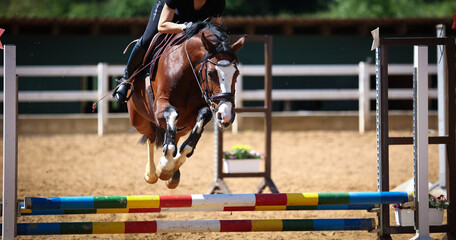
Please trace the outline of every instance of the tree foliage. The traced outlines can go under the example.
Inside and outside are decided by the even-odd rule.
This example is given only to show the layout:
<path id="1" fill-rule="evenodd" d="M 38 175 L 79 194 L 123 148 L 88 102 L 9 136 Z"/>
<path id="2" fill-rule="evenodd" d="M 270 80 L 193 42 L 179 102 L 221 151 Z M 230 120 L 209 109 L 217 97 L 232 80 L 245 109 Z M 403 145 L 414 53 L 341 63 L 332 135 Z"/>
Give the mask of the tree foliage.
<path id="1" fill-rule="evenodd" d="M 427 0 L 333 0 L 329 5 L 329 11 L 325 14 L 330 17 L 345 18 L 355 17 L 362 18 L 385 17 L 449 17 L 452 13 L 456 13 L 456 1 L 439 0 L 433 1 Z"/>
<path id="2" fill-rule="evenodd" d="M 447 17 L 456 12 L 456 0 L 305 0 L 281 0 L 277 1 L 267 0 L 226 0 L 226 6 L 225 15 L 234 16 L 277 16 L 288 17 L 295 16 L 318 17 L 347 18 L 399 17 Z M 80 0 L 76 1 L 72 0 L 2 0 L 2 6 L 0 9 L 0 17 L 41 17 L 86 18 L 96 17 L 111 18 L 148 17 L 153 5 L 157 0 Z"/>

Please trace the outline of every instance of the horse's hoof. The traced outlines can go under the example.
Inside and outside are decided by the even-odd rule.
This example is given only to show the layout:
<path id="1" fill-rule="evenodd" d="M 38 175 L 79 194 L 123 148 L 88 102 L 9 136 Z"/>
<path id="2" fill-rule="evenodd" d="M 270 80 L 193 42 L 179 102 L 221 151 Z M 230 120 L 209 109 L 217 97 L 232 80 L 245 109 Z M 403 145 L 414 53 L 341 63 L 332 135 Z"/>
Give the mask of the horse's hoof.
<path id="1" fill-rule="evenodd" d="M 170 179 L 166 182 L 166 186 L 170 189 L 174 189 L 179 185 L 180 179 L 180 172 L 178 169 L 177 171 L 173 173 L 172 178 Z"/>
<path id="2" fill-rule="evenodd" d="M 157 171 L 156 173 L 159 178 L 160 179 L 165 181 L 169 180 L 172 176 L 173 175 L 173 171 L 172 170 L 168 170 L 164 169 L 160 166 L 157 166 Z"/>
<path id="3" fill-rule="evenodd" d="M 147 183 L 152 184 L 156 183 L 158 181 L 158 177 L 154 172 L 153 176 L 149 176 L 148 174 L 145 174 L 144 178 Z"/>

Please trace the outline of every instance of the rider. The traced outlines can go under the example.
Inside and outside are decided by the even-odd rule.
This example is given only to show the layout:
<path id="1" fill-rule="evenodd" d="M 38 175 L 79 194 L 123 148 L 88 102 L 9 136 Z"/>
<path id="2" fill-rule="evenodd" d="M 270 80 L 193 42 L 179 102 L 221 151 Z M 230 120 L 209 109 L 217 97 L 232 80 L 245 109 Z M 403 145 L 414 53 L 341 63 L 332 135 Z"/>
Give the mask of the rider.
<path id="1" fill-rule="evenodd" d="M 116 100 L 120 102 L 125 102 L 127 99 L 127 93 L 131 86 L 129 82 L 123 83 L 128 80 L 132 74 L 142 62 L 148 48 L 153 38 L 158 32 L 165 33 L 176 33 L 183 32 L 192 25 L 192 22 L 201 21 L 210 18 L 219 23 L 221 22 L 221 17 L 225 7 L 225 0 L 158 0 L 153 6 L 145 32 L 135 45 L 128 60 L 124 75 L 119 81 L 122 83 L 113 94 Z"/>

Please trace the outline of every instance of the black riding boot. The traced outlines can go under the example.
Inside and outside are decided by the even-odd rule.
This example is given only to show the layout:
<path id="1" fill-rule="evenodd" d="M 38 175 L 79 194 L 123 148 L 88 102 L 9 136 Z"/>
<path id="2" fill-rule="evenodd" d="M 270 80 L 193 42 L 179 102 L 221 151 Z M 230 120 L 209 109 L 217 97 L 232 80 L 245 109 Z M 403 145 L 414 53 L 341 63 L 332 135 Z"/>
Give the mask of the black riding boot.
<path id="1" fill-rule="evenodd" d="M 125 70 L 124 75 L 120 80 L 119 78 L 118 82 L 123 83 L 129 79 L 131 75 L 137 68 L 142 62 L 147 50 L 147 49 L 140 46 L 139 42 L 137 42 L 134 47 L 128 60 L 126 69 Z M 126 84 L 121 84 L 113 94 L 113 97 L 119 102 L 125 102 L 128 100 L 127 97 L 128 90 L 130 89 L 131 85 L 130 83 L 124 83 Z"/>

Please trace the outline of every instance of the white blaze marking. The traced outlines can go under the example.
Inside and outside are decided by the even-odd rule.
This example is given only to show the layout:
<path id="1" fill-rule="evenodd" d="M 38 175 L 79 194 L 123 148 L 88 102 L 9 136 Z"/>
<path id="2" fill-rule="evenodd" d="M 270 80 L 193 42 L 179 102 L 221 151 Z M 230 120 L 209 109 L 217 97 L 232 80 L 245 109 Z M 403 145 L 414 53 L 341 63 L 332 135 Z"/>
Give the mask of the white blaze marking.
<path id="1" fill-rule="evenodd" d="M 218 74 L 220 85 L 220 86 L 222 93 L 232 92 L 231 91 L 231 86 L 234 74 L 236 71 L 234 64 L 231 64 L 227 66 L 223 66 L 217 65 L 216 68 Z M 222 60 L 217 63 L 224 65 L 227 64 L 231 63 L 230 62 L 226 60 Z"/>
<path id="2" fill-rule="evenodd" d="M 221 64 L 221 65 L 217 65 L 216 68 L 218 75 L 220 86 L 221 92 L 224 93 L 230 93 L 231 91 L 231 87 L 233 79 L 233 77 L 237 69 L 236 68 L 234 64 L 230 64 L 230 62 L 226 60 L 222 60 L 217 63 Z M 226 102 L 219 106 L 218 113 L 222 113 L 223 118 L 222 121 L 227 122 L 231 119 L 231 115 L 232 105 L 230 102 Z M 226 65 L 228 66 L 220 66 L 222 65 Z"/>
<path id="3" fill-rule="evenodd" d="M 231 102 L 226 102 L 222 104 L 221 104 L 218 109 L 217 113 L 221 112 L 223 117 L 223 120 L 228 121 L 230 120 L 231 116 L 231 112 L 232 106 Z"/>

